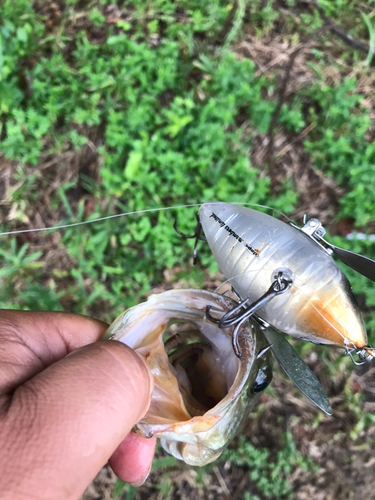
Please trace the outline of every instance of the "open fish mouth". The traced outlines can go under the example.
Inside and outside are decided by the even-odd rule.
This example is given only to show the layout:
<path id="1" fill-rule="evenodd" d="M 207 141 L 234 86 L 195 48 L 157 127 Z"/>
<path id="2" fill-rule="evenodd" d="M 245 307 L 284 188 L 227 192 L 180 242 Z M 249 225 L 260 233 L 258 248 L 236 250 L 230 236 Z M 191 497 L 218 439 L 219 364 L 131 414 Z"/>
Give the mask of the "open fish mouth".
<path id="1" fill-rule="evenodd" d="M 108 328 L 102 340 L 116 340 L 124 343 L 143 356 L 154 378 L 154 388 L 148 412 L 133 430 L 144 437 L 159 437 L 162 445 L 167 452 L 191 465 L 205 465 L 217 459 L 228 444 L 239 431 L 259 396 L 272 379 L 267 343 L 258 325 L 250 320 L 239 327 L 238 343 L 241 351 L 241 360 L 236 356 L 232 347 L 233 327 L 222 329 L 205 317 L 206 306 L 211 306 L 211 313 L 219 317 L 237 305 L 232 299 L 218 294 L 201 290 L 189 289 L 185 290 L 173 290 L 151 296 L 148 300 L 124 312 Z"/>

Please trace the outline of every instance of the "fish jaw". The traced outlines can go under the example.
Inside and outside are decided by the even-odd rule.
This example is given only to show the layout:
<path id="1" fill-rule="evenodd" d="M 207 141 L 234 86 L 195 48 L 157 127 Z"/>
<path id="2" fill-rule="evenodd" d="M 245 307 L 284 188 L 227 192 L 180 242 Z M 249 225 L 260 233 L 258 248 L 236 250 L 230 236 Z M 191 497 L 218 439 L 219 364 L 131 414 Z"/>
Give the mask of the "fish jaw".
<path id="1" fill-rule="evenodd" d="M 221 270 L 242 300 L 249 298 L 252 302 L 260 298 L 268 289 L 274 278 L 275 272 L 281 269 L 287 270 L 292 277 L 293 283 L 285 293 L 274 298 L 264 307 L 256 312 L 261 318 L 280 331 L 311 342 L 359 349 L 367 345 L 367 336 L 362 316 L 347 279 L 333 259 L 324 249 L 305 234 L 294 227 L 275 218 L 255 210 L 227 203 L 207 202 L 202 205 L 199 212 L 200 221 L 209 245 Z"/>
<path id="2" fill-rule="evenodd" d="M 161 294 L 151 296 L 148 301 L 130 309 L 117 318 L 108 329 L 103 340 L 118 340 L 130 346 L 139 354 L 143 356 L 154 377 L 154 389 L 149 410 L 145 416 L 135 427 L 135 431 L 145 437 L 155 436 L 159 438 L 163 447 L 171 454 L 189 464 L 202 466 L 215 460 L 239 431 L 250 410 L 256 403 L 260 394 L 253 392 L 252 387 L 260 370 L 264 371 L 269 364 L 269 354 L 265 353 L 258 360 L 257 355 L 267 344 L 259 327 L 254 323 L 243 324 L 239 333 L 239 344 L 242 356 L 240 361 L 233 352 L 231 336 L 231 329 L 222 330 L 215 324 L 206 319 L 205 308 L 209 304 L 219 317 L 234 306 L 235 302 L 218 294 L 197 290 L 172 290 Z M 208 360 L 204 357 L 207 353 L 198 358 L 207 360 L 208 374 L 206 379 L 202 378 L 202 387 L 205 379 L 211 395 L 214 382 L 211 372 L 217 370 L 217 379 L 221 383 L 225 379 L 224 397 L 211 406 L 203 409 L 194 416 L 191 411 L 191 401 L 182 394 L 181 388 L 185 379 L 180 377 L 181 366 L 174 364 L 173 355 L 169 357 L 164 347 L 163 336 L 169 322 L 176 319 L 186 321 L 195 328 L 200 336 L 204 337 L 211 347 L 207 352 L 212 355 Z"/>

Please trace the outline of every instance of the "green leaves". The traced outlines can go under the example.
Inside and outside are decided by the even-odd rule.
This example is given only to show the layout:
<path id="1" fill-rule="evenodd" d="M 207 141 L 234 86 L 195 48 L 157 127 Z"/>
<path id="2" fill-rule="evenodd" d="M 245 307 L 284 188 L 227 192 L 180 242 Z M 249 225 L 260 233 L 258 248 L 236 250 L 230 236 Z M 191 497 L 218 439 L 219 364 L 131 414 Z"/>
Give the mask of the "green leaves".
<path id="1" fill-rule="evenodd" d="M 288 478 L 297 465 L 304 470 L 316 471 L 317 467 L 311 459 L 305 458 L 297 451 L 292 435 L 289 432 L 284 437 L 284 448 L 278 452 L 275 456 L 271 456 L 269 449 L 256 446 L 247 441 L 245 437 L 241 436 L 235 449 L 231 449 L 225 450 L 220 460 L 229 460 L 235 465 L 241 467 L 247 467 L 249 470 L 249 476 L 251 480 L 263 495 L 267 498 L 281 499 L 282 498 L 292 498 L 292 490 Z"/>
<path id="2" fill-rule="evenodd" d="M 43 262 L 36 262 L 42 256 L 43 252 L 39 251 L 26 255 L 28 245 L 24 244 L 19 250 L 16 245 L 16 240 L 12 239 L 9 252 L 0 248 L 0 256 L 3 256 L 5 266 L 0 271 L 0 277 L 11 276 L 20 272 L 28 272 L 39 268 L 43 266 Z"/>
<path id="3" fill-rule="evenodd" d="M 364 225 L 375 218 L 375 178 L 374 174 L 375 154 L 375 144 L 367 141 L 366 132 L 370 126 L 369 110 L 361 105 L 363 97 L 356 92 L 356 80 L 348 78 L 332 87 L 318 83 L 313 86 L 315 104 L 325 113 L 317 113 L 311 110 L 311 120 L 316 122 L 319 126 L 314 129 L 305 143 L 306 150 L 310 152 L 315 165 L 323 169 L 329 174 L 333 176 L 338 183 L 349 189 L 340 199 L 341 210 L 337 217 L 354 217 L 358 226 Z"/>
<path id="4" fill-rule="evenodd" d="M 125 176 L 130 180 L 134 180 L 139 171 L 142 160 L 143 156 L 143 155 L 142 151 L 131 151 L 125 167 L 125 172 L 124 170 Z"/>

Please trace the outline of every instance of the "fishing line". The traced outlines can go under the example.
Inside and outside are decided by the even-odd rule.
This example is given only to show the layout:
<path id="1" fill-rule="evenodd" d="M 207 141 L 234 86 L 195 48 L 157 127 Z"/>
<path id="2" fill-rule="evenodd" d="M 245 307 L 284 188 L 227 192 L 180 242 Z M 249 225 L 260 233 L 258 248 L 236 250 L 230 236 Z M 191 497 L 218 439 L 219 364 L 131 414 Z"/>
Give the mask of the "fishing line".
<path id="1" fill-rule="evenodd" d="M 157 212 L 167 210 L 186 208 L 197 207 L 202 205 L 202 203 L 194 203 L 196 204 L 191 204 L 168 207 L 163 207 L 127 212 L 122 213 L 79 222 L 61 225 L 39 228 L 19 230 L 9 231 L 0 233 L 0 236 L 37 232 L 61 229 L 89 224 L 106 220 L 130 215 L 142 214 L 152 212 Z M 246 203 L 238 202 L 237 205 L 250 206 L 268 209 L 278 213 L 289 220 L 287 216 L 281 212 L 272 208 L 268 206 L 258 204 Z M 219 204 L 223 202 L 210 202 L 213 204 Z"/>
<path id="2" fill-rule="evenodd" d="M 50 230 L 61 229 L 93 223 L 109 219 L 116 218 L 129 215 L 140 214 L 149 212 L 153 212 L 183 208 L 192 207 L 202 205 L 199 203 L 195 204 L 185 205 L 180 206 L 166 207 L 127 212 L 103 217 L 95 219 L 68 224 L 48 227 L 22 230 L 11 231 L 7 232 L 0 233 L 0 236 L 7 235 L 34 232 L 46 231 Z"/>

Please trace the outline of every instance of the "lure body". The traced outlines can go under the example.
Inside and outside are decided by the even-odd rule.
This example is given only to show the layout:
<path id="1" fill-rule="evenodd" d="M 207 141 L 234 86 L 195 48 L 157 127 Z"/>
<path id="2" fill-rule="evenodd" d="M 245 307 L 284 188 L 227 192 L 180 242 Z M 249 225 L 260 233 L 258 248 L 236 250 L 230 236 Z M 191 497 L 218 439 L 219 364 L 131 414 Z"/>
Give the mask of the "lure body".
<path id="1" fill-rule="evenodd" d="M 249 299 L 255 301 L 265 293 L 280 270 L 293 281 L 287 292 L 276 297 L 256 313 L 259 317 L 280 331 L 301 339 L 322 344 L 332 344 L 349 348 L 362 348 L 367 345 L 367 337 L 362 317 L 348 280 L 330 255 L 317 243 L 307 235 L 291 225 L 258 211 L 228 203 L 208 202 L 202 205 L 199 212 L 200 221 L 209 245 L 221 270 L 242 300 Z"/>

